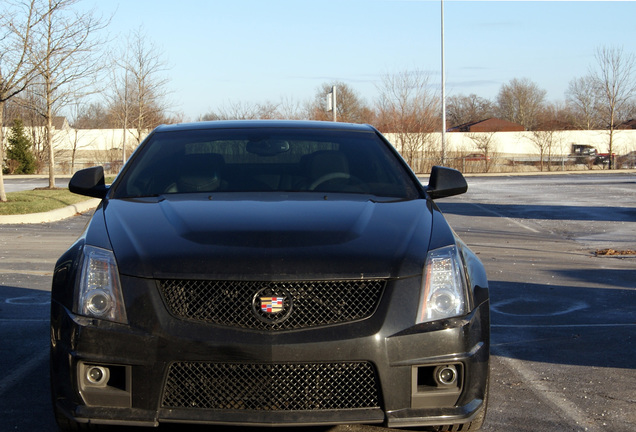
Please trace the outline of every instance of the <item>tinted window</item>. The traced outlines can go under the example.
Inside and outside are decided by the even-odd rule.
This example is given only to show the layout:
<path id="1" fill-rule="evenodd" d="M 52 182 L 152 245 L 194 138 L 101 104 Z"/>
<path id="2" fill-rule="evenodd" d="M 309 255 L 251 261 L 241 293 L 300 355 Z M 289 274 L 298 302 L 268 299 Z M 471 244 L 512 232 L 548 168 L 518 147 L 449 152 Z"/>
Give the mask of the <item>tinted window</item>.
<path id="1" fill-rule="evenodd" d="M 212 129 L 202 130 L 156 132 L 137 154 L 121 180 L 116 185 L 115 197 L 136 197 L 176 193 L 211 192 L 261 192 L 274 191 L 297 192 L 304 191 L 358 193 L 401 198 L 415 198 L 419 196 L 417 189 L 405 168 L 382 140 L 373 132 L 284 129 Z"/>

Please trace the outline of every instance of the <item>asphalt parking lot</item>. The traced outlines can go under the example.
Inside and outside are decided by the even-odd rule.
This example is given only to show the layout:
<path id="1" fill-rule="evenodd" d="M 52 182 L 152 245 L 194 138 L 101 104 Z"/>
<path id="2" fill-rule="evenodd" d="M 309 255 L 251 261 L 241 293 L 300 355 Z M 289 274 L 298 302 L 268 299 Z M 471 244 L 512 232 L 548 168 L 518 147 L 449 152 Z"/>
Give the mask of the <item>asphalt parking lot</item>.
<path id="1" fill-rule="evenodd" d="M 484 431 L 631 431 L 636 429 L 636 351 L 636 258 L 596 257 L 594 252 L 602 249 L 636 250 L 636 175 L 615 175 L 535 177 L 502 177 L 469 179 L 469 194 L 442 201 L 440 206 L 457 232 L 480 256 L 488 270 L 491 292 L 492 328 L 492 388 L 488 419 Z"/>
<path id="2" fill-rule="evenodd" d="M 491 397 L 484 431 L 636 431 L 636 256 L 597 257 L 593 252 L 604 249 L 636 250 L 636 173 L 611 174 L 522 177 L 470 177 L 468 194 L 438 201 L 439 205 L 456 231 L 481 258 L 488 271 L 491 293 L 492 330 Z M 57 222 L 38 225 L 0 225 L 0 336 L 4 342 L 0 349 L 0 431 L 56 431 L 49 405 L 48 386 L 48 294 L 52 269 L 57 258 L 78 236 L 89 217 L 83 215 Z M 341 426 L 316 430 L 346 431 L 357 430 L 372 431 L 383 429 L 375 426 Z"/>

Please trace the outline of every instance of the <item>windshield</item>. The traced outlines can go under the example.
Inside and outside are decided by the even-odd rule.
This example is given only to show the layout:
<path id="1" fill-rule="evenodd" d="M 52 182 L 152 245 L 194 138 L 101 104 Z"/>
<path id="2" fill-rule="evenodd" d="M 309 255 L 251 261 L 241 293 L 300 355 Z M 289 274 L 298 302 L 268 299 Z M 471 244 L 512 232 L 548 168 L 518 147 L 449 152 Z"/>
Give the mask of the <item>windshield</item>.
<path id="1" fill-rule="evenodd" d="M 419 193 L 406 168 L 388 148 L 386 143 L 372 132 L 294 129 L 217 129 L 158 132 L 152 135 L 136 155 L 115 187 L 114 197 L 119 198 L 202 192 L 312 192 L 356 193 L 399 198 L 417 198 Z"/>

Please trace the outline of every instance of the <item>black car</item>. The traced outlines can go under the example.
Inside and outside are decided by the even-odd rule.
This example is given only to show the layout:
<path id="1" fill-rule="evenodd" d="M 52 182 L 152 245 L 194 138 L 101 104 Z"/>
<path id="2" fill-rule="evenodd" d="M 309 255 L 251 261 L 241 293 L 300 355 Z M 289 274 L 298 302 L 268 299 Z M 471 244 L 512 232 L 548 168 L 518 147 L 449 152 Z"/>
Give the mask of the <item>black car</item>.
<path id="1" fill-rule="evenodd" d="M 426 189 L 386 139 L 371 126 L 320 122 L 255 121 L 251 122 L 207 122 L 157 127 L 141 144 L 111 186 L 106 186 L 101 166 L 78 171 L 68 185 L 72 192 L 103 198 L 82 235 L 57 262 L 52 283 L 51 336 L 51 388 L 56 419 L 62 430 L 81 430 L 93 424 L 156 426 L 165 422 L 263 426 L 377 423 L 393 427 L 432 426 L 440 430 L 477 430 L 483 422 L 487 406 L 489 367 L 489 293 L 484 267 L 449 226 L 432 199 L 464 193 L 468 187 L 460 172 L 435 166 Z"/>

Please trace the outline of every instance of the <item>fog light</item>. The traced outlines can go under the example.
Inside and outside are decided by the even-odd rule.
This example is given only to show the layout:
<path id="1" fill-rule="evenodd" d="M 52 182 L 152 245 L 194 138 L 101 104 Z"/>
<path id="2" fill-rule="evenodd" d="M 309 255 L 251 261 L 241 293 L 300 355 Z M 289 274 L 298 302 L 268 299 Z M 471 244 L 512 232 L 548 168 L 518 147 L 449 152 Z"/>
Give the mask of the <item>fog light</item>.
<path id="1" fill-rule="evenodd" d="M 104 385 L 108 382 L 109 376 L 109 369 L 101 366 L 95 366 L 91 365 L 86 367 L 86 378 L 88 382 L 94 385 L 100 385 L 98 386 Z"/>
<path id="2" fill-rule="evenodd" d="M 434 374 L 436 382 L 441 385 L 447 386 L 455 384 L 457 380 L 457 371 L 454 365 L 448 365 L 446 366 L 438 366 L 435 370 Z"/>

